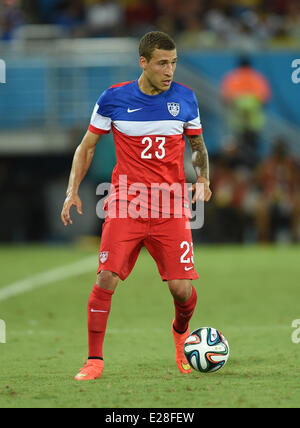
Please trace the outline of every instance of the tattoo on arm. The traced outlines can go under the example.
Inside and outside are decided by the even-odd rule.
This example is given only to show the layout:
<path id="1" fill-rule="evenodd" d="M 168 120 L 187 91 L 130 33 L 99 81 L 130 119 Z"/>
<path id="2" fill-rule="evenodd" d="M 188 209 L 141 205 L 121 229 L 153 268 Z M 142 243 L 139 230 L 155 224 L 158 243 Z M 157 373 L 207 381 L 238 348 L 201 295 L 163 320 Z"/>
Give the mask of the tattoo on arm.
<path id="1" fill-rule="evenodd" d="M 191 135 L 187 137 L 191 148 L 192 154 L 192 163 L 196 173 L 197 177 L 201 175 L 203 177 L 209 180 L 209 161 L 207 149 L 202 135 Z"/>

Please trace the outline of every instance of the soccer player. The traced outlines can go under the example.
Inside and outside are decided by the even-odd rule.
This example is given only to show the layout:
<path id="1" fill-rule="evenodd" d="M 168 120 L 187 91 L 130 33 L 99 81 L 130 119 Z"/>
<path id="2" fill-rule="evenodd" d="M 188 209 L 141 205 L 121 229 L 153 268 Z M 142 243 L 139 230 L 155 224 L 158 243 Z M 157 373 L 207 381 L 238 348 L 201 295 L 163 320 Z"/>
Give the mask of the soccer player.
<path id="1" fill-rule="evenodd" d="M 176 183 L 182 189 L 185 185 L 184 160 L 185 141 L 184 134 L 188 138 L 192 152 L 192 162 L 197 175 L 197 182 L 192 186 L 194 203 L 198 200 L 209 201 L 211 194 L 209 186 L 209 167 L 208 154 L 203 138 L 196 97 L 191 89 L 173 80 L 177 59 L 176 44 L 167 34 L 155 31 L 145 34 L 140 42 L 139 48 L 141 75 L 137 80 L 114 85 L 103 93 L 96 104 L 88 131 L 75 153 L 61 218 L 65 226 L 72 223 L 69 210 L 75 205 L 78 213 L 82 215 L 82 204 L 78 194 L 79 187 L 91 163 L 96 145 L 103 134 L 113 131 L 117 160 L 112 176 L 111 191 L 105 203 L 107 212 L 102 232 L 97 279 L 88 301 L 88 325 L 89 353 L 87 362 L 74 379 L 80 381 L 98 379 L 104 370 L 103 345 L 113 295 L 120 279 L 124 281 L 133 269 L 141 248 L 145 246 L 155 261 L 163 281 L 167 282 L 174 302 L 175 312 L 172 328 L 177 366 L 181 373 L 190 373 L 192 369 L 185 358 L 183 344 L 190 332 L 189 323 L 197 303 L 197 293 L 191 282 L 199 277 L 194 268 L 192 234 L 186 225 L 189 220 L 187 210 L 179 217 L 175 204 L 187 209 L 186 195 L 172 187 Z M 170 188 L 170 205 L 162 203 L 160 199 L 151 197 L 151 190 Z M 119 215 L 110 215 L 111 207 L 116 208 Z"/>

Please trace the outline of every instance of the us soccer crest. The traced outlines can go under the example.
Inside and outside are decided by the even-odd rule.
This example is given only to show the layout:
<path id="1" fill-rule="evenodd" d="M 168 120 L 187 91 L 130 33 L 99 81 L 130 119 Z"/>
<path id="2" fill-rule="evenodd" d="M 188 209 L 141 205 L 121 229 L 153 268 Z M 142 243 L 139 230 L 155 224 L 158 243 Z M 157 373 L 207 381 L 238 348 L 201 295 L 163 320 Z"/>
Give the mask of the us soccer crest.
<path id="1" fill-rule="evenodd" d="M 106 262 L 108 258 L 109 252 L 107 251 L 103 252 L 100 252 L 99 259 L 102 264 Z"/>
<path id="2" fill-rule="evenodd" d="M 171 115 L 175 117 L 179 114 L 180 110 L 180 104 L 175 102 L 172 102 L 167 104 L 168 106 L 168 110 Z"/>

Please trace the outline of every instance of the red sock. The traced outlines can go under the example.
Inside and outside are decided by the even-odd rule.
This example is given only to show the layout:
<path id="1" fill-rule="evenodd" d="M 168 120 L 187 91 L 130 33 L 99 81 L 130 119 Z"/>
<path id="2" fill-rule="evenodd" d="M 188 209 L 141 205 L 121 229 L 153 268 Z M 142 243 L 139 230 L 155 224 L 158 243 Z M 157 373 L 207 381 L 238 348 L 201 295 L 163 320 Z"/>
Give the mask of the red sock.
<path id="1" fill-rule="evenodd" d="M 188 301 L 184 302 L 179 302 L 174 299 L 175 309 L 175 318 L 174 323 L 173 325 L 176 331 L 180 333 L 184 333 L 187 329 L 189 324 L 190 319 L 191 319 L 195 309 L 197 301 L 197 295 L 196 291 L 194 287 L 192 287 L 192 292 L 191 296 Z"/>
<path id="2" fill-rule="evenodd" d="M 112 291 L 101 288 L 95 284 L 90 296 L 88 304 L 88 326 L 89 348 L 89 358 L 103 358 L 103 345 L 108 317 L 110 312 L 112 296 L 114 294 Z"/>

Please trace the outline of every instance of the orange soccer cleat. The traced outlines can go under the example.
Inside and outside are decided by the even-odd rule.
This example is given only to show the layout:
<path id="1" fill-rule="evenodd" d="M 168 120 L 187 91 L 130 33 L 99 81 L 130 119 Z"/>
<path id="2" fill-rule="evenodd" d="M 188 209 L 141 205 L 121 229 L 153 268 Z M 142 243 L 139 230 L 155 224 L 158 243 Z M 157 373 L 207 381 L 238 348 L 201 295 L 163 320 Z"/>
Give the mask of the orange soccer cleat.
<path id="1" fill-rule="evenodd" d="M 80 372 L 76 375 L 74 379 L 78 381 L 81 381 L 94 380 L 101 377 L 104 367 L 104 360 L 92 359 L 87 361 L 87 363 L 83 362 L 83 366 L 80 370 Z"/>
<path id="2" fill-rule="evenodd" d="M 190 365 L 186 359 L 184 353 L 184 343 L 187 338 L 190 334 L 190 329 L 188 328 L 186 332 L 182 334 L 176 332 L 173 325 L 175 321 L 173 321 L 172 325 L 172 329 L 173 335 L 176 351 L 176 363 L 178 368 L 180 372 L 186 374 L 191 373 L 192 369 Z"/>

